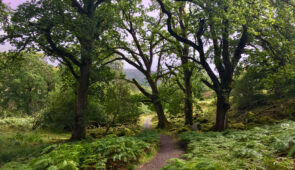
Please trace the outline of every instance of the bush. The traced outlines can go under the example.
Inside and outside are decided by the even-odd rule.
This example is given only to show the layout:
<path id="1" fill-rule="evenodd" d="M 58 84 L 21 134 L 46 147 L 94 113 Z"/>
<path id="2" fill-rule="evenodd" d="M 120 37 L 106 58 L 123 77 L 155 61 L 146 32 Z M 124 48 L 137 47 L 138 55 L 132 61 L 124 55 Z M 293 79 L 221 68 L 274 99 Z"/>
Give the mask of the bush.
<path id="1" fill-rule="evenodd" d="M 239 78 L 241 79 L 236 80 L 233 86 L 233 90 L 232 94 L 234 98 L 233 100 L 236 107 L 241 110 L 244 109 L 249 109 L 263 102 L 264 96 L 260 91 L 261 91 L 261 87 L 259 83 L 259 78 L 263 75 L 257 75 L 257 74 L 250 71 L 245 73 Z"/>
<path id="2" fill-rule="evenodd" d="M 126 82 L 120 81 L 115 81 L 108 84 L 108 87 L 104 88 L 103 95 L 98 97 L 98 94 L 89 94 L 88 99 L 88 106 L 87 110 L 86 119 L 88 127 L 110 126 L 136 123 L 139 117 L 141 103 L 131 94 L 130 88 Z M 48 100 L 49 100 L 48 106 L 41 115 L 41 120 L 40 120 L 42 127 L 47 128 L 53 128 L 61 130 L 72 130 L 74 124 L 75 110 L 75 102 L 76 98 L 73 88 L 68 88 L 64 89 L 61 87 L 50 93 Z"/>
<path id="3" fill-rule="evenodd" d="M 141 133 L 136 136 L 139 139 L 145 142 L 152 144 L 158 144 L 160 139 L 159 140 L 159 136 L 156 132 L 148 130 L 143 130 Z"/>
<path id="4" fill-rule="evenodd" d="M 49 102 L 48 106 L 43 112 L 41 115 L 40 122 L 42 127 L 45 128 L 53 128 L 59 130 L 65 130 L 69 131 L 72 130 L 74 122 L 75 108 L 75 93 L 71 90 L 60 91 L 62 90 L 57 88 L 54 92 L 50 93 L 49 98 Z M 94 122 L 96 123 L 94 124 L 105 124 L 105 118 L 103 114 L 103 110 L 99 103 L 90 97 L 89 96 L 88 109 L 86 117 L 89 125 Z"/>

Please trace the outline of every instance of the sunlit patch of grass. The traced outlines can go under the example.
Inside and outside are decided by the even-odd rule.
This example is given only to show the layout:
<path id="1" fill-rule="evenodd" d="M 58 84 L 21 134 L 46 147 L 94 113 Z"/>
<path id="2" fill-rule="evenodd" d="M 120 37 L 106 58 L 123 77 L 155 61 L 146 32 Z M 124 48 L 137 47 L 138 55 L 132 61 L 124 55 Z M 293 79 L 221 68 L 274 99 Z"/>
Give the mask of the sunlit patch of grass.
<path id="1" fill-rule="evenodd" d="M 122 125 L 118 126 L 110 127 L 107 134 L 105 134 L 107 127 L 100 127 L 92 129 L 88 129 L 87 132 L 87 136 L 91 138 L 98 139 L 98 138 L 102 138 L 108 135 L 121 136 L 134 136 L 139 133 L 142 129 L 142 125 L 140 126 L 137 124 L 130 124 L 126 125 Z"/>
<path id="2" fill-rule="evenodd" d="M 206 131 L 208 130 L 214 125 L 216 117 L 216 103 L 217 101 L 215 97 L 211 98 L 208 98 L 204 100 L 198 102 L 198 104 L 201 108 L 201 111 L 197 112 L 197 119 L 200 124 L 201 128 L 201 130 L 205 130 Z"/>
<path id="3" fill-rule="evenodd" d="M 139 118 L 138 125 L 142 127 L 145 119 L 150 118 L 151 120 L 152 129 L 156 128 L 158 120 L 157 121 L 157 117 L 156 113 L 149 113 L 145 114 L 141 114 Z"/>
<path id="4" fill-rule="evenodd" d="M 13 117 L 1 118 L 0 121 L 0 130 L 3 129 L 4 129 L 4 130 L 9 128 L 25 130 L 23 129 L 31 129 L 34 121 L 34 118 L 32 117 L 26 116 L 28 117 Z"/>

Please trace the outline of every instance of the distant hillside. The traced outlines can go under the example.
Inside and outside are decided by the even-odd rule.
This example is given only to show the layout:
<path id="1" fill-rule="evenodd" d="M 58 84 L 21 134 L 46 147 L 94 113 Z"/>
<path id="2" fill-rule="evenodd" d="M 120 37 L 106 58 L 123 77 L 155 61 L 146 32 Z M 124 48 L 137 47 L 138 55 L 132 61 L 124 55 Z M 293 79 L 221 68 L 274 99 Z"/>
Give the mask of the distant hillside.
<path id="1" fill-rule="evenodd" d="M 124 69 L 124 73 L 126 76 L 126 78 L 132 80 L 133 78 L 137 80 L 140 84 L 145 85 L 146 83 L 145 76 L 139 71 L 135 69 Z"/>

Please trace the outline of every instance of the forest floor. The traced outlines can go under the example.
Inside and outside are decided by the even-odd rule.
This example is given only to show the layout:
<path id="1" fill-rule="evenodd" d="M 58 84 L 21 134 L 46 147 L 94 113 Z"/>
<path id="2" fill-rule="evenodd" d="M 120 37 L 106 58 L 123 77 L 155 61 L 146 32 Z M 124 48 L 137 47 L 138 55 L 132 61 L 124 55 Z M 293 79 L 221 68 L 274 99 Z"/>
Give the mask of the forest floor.
<path id="1" fill-rule="evenodd" d="M 156 156 L 149 162 L 145 164 L 138 167 L 137 170 L 157 170 L 163 168 L 166 163 L 166 161 L 172 158 L 181 158 L 181 155 L 185 153 L 184 148 L 183 148 L 178 140 L 170 136 L 165 134 L 161 134 L 160 137 L 160 148 Z M 146 129 L 151 129 L 151 118 L 145 118 L 143 122 L 143 128 Z"/>

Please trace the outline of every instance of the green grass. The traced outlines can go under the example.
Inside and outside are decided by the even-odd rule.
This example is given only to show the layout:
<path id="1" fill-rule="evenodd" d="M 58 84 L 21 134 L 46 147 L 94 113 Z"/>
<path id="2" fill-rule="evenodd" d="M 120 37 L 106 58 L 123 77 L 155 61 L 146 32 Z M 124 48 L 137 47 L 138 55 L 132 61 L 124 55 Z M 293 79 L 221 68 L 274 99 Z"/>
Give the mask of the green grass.
<path id="1" fill-rule="evenodd" d="M 25 131 L 7 130 L 5 131 L 1 130 L 0 133 L 0 166 L 4 164 L 5 163 L 12 161 L 25 161 L 31 158 L 39 155 L 41 150 L 51 144 L 63 142 L 69 139 L 70 135 L 68 134 L 63 133 L 59 134 L 54 133 L 45 131 Z"/>
<path id="2" fill-rule="evenodd" d="M 224 132 L 211 132 L 201 133 L 189 131 L 185 132 L 180 135 L 181 140 L 187 147 L 187 152 L 185 155 L 186 161 L 177 159 L 170 160 L 169 164 L 163 170 L 170 170 L 174 169 L 183 170 L 208 169 L 216 170 L 225 169 L 294 169 L 294 164 L 295 130 L 295 122 L 291 121 L 286 121 L 282 123 L 273 125 L 266 125 L 262 127 L 256 127 L 249 130 L 244 130 L 240 131 L 234 130 L 228 130 Z"/>
<path id="3" fill-rule="evenodd" d="M 24 162 L 28 160 L 33 157 L 39 156 L 42 149 L 52 144 L 64 142 L 69 139 L 70 135 L 69 133 L 59 133 L 42 130 L 32 130 L 33 118 L 29 117 L 20 118 L 13 117 L 0 120 L 0 167 L 7 162 L 16 161 Z"/>

